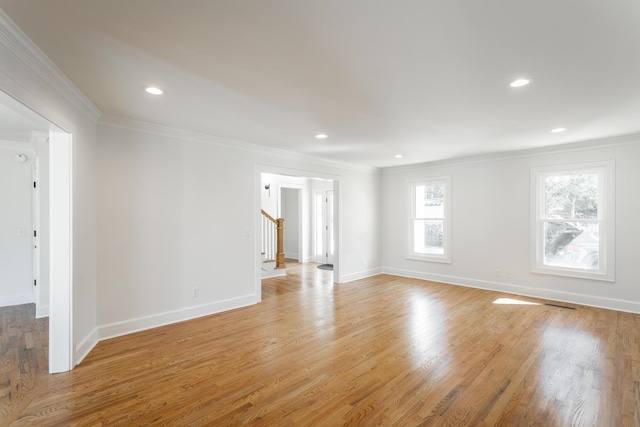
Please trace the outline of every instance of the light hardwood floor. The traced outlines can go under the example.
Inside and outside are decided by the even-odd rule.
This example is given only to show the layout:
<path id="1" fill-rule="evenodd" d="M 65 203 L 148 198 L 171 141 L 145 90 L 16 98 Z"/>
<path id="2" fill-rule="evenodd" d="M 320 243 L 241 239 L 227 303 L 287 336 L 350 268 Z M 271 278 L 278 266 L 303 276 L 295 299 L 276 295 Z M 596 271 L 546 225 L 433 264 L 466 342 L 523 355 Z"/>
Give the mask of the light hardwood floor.
<path id="1" fill-rule="evenodd" d="M 15 425 L 135 425 L 272 425 L 276 426 L 339 425 L 556 426 L 640 426 L 640 362 L 639 315 L 573 305 L 576 310 L 540 305 L 543 301 L 487 291 L 384 275 L 340 285 L 331 284 L 331 273 L 306 265 L 290 268 L 288 277 L 264 280 L 261 304 L 101 342 L 77 368 L 69 373 L 45 376 Z M 528 301 L 539 305 L 515 304 Z"/>
<path id="2" fill-rule="evenodd" d="M 48 375 L 48 318 L 35 319 L 35 304 L 30 304 L 16 306 L 0 307 L 0 425 L 3 425 L 3 420 L 7 420 L 20 413 L 29 402 L 35 389 L 41 378 Z"/>

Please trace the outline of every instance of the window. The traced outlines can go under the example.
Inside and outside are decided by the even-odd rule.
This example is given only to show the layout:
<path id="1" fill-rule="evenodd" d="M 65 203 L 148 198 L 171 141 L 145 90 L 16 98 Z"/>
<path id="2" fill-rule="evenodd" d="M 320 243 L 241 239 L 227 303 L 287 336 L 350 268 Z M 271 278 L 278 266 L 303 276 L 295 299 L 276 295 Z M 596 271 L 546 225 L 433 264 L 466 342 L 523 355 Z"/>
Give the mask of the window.
<path id="1" fill-rule="evenodd" d="M 538 168 L 532 169 L 532 213 L 534 220 L 532 226 L 532 270 L 536 272 L 612 281 L 614 280 L 614 162 L 599 162 L 594 163 Z"/>
<path id="2" fill-rule="evenodd" d="M 409 245 L 407 258 L 443 262 L 450 262 L 450 177 L 440 177 L 418 182 L 410 182 L 411 215 L 410 220 Z"/>

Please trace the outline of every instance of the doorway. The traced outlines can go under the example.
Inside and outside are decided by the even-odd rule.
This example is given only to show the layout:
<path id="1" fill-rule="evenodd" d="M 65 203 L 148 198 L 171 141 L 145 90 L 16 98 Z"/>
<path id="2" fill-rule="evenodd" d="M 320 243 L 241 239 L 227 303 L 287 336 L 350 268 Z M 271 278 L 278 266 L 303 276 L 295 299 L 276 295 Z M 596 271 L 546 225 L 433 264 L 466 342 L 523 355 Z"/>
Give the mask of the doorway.
<path id="1" fill-rule="evenodd" d="M 48 173 L 45 178 L 40 170 L 40 181 L 48 179 L 48 197 L 41 191 L 32 197 L 38 198 L 37 204 L 40 209 L 40 225 L 35 224 L 29 234 L 40 231 L 40 235 L 32 243 L 41 245 L 45 237 L 47 227 L 43 223 L 48 215 L 49 243 L 48 253 L 42 250 L 32 256 L 39 256 L 38 269 L 30 272 L 37 281 L 35 285 L 42 287 L 32 294 L 40 299 L 40 314 L 45 317 L 48 311 L 49 321 L 49 373 L 53 373 L 69 371 L 73 366 L 72 335 L 72 218 L 72 139 L 70 134 L 0 89 L 0 108 L 3 113 L 0 118 L 0 129 L 11 129 L 14 133 L 43 134 L 48 138 Z M 49 268 L 48 274 L 43 268 L 47 259 Z M 39 165 L 42 170 L 45 165 L 41 158 Z M 42 209 L 47 209 L 47 215 L 42 215 Z M 48 304 L 48 310 L 43 307 Z"/>
<path id="2" fill-rule="evenodd" d="M 289 244 L 284 245 L 286 258 L 297 259 L 300 263 L 319 262 L 324 263 L 326 259 L 318 260 L 316 254 L 316 232 L 315 195 L 318 190 L 330 191 L 331 204 L 325 204 L 324 209 L 329 209 L 331 215 L 324 214 L 324 217 L 331 220 L 326 225 L 328 233 L 327 237 L 331 243 L 328 251 L 333 268 L 333 282 L 339 282 L 339 251 L 340 241 L 339 236 L 338 205 L 339 177 L 306 171 L 301 171 L 261 165 L 256 165 L 255 223 L 256 251 L 256 278 L 255 293 L 260 301 L 262 276 L 261 269 L 262 259 L 260 249 L 263 245 L 261 209 L 272 216 L 284 217 L 284 237 Z"/>

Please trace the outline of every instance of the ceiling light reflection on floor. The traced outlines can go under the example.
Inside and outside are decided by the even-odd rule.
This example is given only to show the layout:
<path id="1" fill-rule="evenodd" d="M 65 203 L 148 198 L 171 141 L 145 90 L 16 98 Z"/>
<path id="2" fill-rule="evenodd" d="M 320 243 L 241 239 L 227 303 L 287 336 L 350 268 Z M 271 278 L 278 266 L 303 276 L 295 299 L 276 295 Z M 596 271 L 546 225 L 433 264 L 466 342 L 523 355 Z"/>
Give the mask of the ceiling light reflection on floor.
<path id="1" fill-rule="evenodd" d="M 542 305 L 538 303 L 537 303 L 520 300 L 515 299 L 511 298 L 499 298 L 494 301 L 493 300 L 493 304 L 508 305 Z"/>

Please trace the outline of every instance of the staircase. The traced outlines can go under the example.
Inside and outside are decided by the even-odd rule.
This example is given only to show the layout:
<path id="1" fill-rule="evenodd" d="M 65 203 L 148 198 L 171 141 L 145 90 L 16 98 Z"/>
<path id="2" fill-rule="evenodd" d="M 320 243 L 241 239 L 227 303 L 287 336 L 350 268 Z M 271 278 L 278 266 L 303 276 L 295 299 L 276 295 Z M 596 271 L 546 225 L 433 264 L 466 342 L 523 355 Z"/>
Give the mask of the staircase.
<path id="1" fill-rule="evenodd" d="M 275 219 L 263 210 L 261 210 L 262 216 L 262 264 L 261 268 L 262 278 L 285 276 L 286 274 L 284 258 L 284 218 Z"/>

